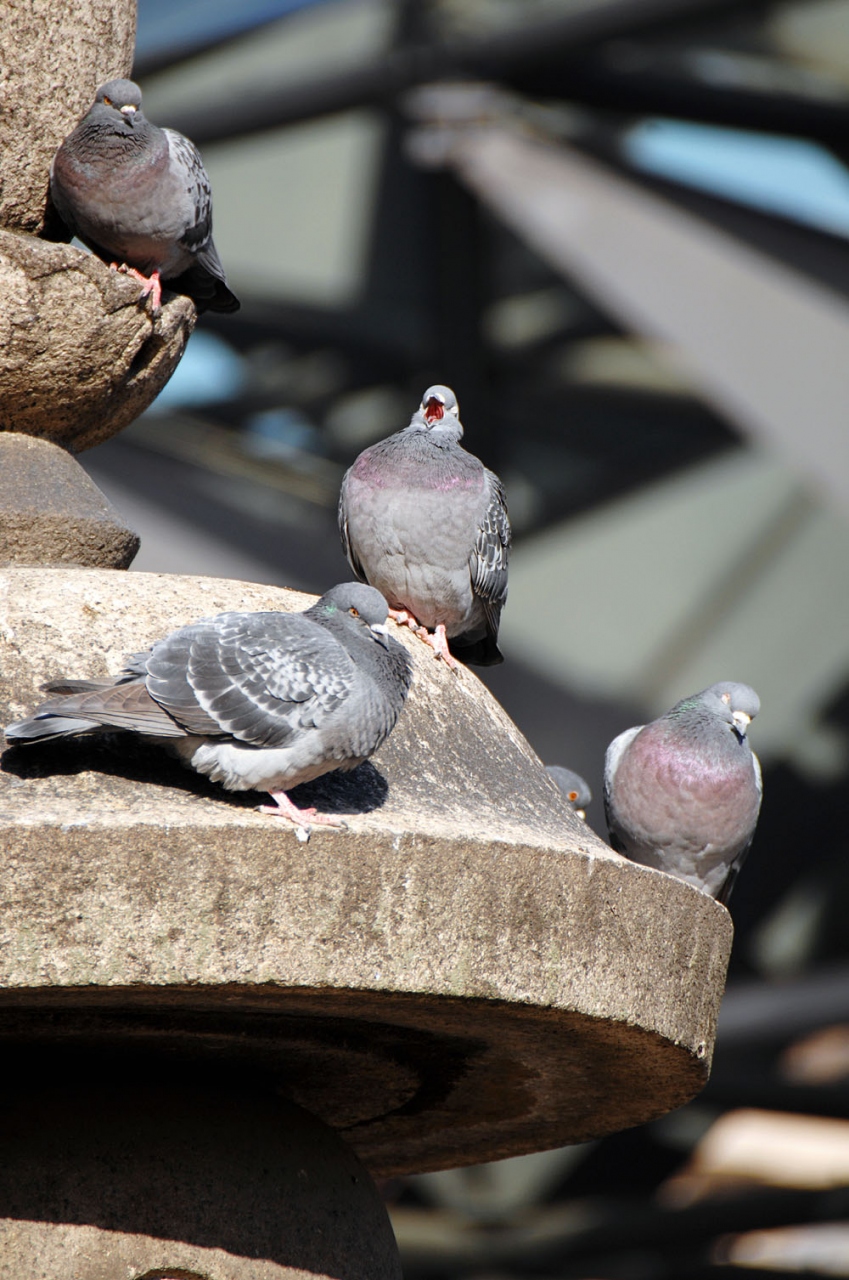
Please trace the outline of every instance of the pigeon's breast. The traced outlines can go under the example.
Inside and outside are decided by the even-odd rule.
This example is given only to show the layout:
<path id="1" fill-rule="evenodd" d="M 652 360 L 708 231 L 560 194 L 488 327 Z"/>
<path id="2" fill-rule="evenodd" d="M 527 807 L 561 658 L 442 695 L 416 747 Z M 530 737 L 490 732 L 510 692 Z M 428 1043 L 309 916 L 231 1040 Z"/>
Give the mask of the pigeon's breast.
<path id="1" fill-rule="evenodd" d="M 169 167 L 169 153 L 165 141 L 145 147 L 118 135 L 97 147 L 74 151 L 63 145 L 54 158 L 51 191 L 60 216 L 81 239 L 148 275 L 157 269 L 166 277 L 178 274 L 192 263 L 191 255 L 178 243 L 186 228 L 190 198 Z"/>
<path id="2" fill-rule="evenodd" d="M 758 815 L 760 799 L 750 752 L 741 746 L 730 751 L 682 751 L 680 742 L 644 732 L 636 737 L 620 763 L 615 778 L 618 814 L 627 813 L 630 838 L 640 845 L 668 851 L 678 850 L 685 857 L 720 856 L 726 859 L 747 845 Z"/>
<path id="3" fill-rule="evenodd" d="M 391 607 L 409 609 L 423 625 L 432 628 L 442 622 L 450 636 L 459 634 L 480 622 L 481 607 L 472 591 L 469 565 L 485 507 L 484 468 L 455 471 L 376 466 L 368 458 L 364 465 L 354 464 L 347 483 L 347 534 L 369 581 L 385 596 Z"/>

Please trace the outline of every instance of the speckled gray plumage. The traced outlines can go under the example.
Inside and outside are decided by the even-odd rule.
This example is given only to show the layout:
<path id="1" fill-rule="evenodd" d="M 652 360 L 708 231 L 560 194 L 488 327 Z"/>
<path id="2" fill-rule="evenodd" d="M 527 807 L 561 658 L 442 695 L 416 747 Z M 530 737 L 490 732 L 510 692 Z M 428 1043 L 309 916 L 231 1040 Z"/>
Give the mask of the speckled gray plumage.
<path id="1" fill-rule="evenodd" d="M 386 634 L 386 603 L 377 591 L 358 582 L 338 585 L 303 613 L 224 613 L 179 629 L 152 646 L 150 652 L 133 655 L 122 674 L 112 681 L 56 681 L 47 688 L 54 695 L 25 721 L 6 727 L 9 742 L 24 743 L 64 736 L 129 730 L 170 750 L 191 767 L 231 790 L 283 791 L 337 768 L 350 770 L 374 753 L 394 727 L 410 686 L 411 664 L 405 648 Z"/>
<path id="2" fill-rule="evenodd" d="M 749 745 L 746 730 L 759 709 L 759 698 L 749 686 L 733 682 L 722 682 L 676 704 L 667 714 L 645 726 L 637 726 L 618 736 L 606 750 L 604 804 L 612 847 L 633 860 L 658 868 L 696 886 L 726 904 L 754 834 L 761 803 L 762 787 L 760 766 Z"/>
<path id="3" fill-rule="evenodd" d="M 343 478 L 339 506 L 339 527 L 345 554 L 357 577 L 379 588 L 392 608 L 407 610 L 428 630 L 443 624 L 454 655 L 463 661 L 487 666 L 503 660 L 497 646 L 500 615 L 507 596 L 507 574 L 511 535 L 504 490 L 499 478 L 459 444 L 463 434 L 454 394 L 449 387 L 430 387 L 408 427 L 363 451 Z"/>
<path id="4" fill-rule="evenodd" d="M 212 206 L 209 180 L 196 146 L 181 134 L 149 123 L 141 111 L 141 92 L 131 80 L 113 80 L 101 86 L 88 113 L 59 147 L 51 164 L 50 189 L 53 202 L 66 227 L 105 261 L 123 263 L 149 277 L 156 271 L 171 290 L 191 296 L 201 309 L 235 312 L 240 304 L 227 286 L 225 274 L 212 239 Z"/>

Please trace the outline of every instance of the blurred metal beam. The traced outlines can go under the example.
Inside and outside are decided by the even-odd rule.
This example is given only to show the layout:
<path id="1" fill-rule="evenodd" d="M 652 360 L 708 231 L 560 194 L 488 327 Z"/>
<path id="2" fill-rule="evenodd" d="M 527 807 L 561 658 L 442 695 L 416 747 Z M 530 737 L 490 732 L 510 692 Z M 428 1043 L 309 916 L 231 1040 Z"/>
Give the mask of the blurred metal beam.
<path id="1" fill-rule="evenodd" d="M 585 289 L 593 300 L 626 327 L 665 344 L 681 360 L 707 399 L 730 420 L 762 443 L 782 451 L 794 466 L 849 512 L 849 441 L 846 430 L 846 407 L 849 402 L 849 304 L 839 296 L 570 148 L 540 143 L 511 125 L 467 123 L 460 102 L 455 126 L 448 125 L 444 97 L 436 87 L 417 104 L 421 119 L 427 117 L 429 97 L 440 124 L 413 137 L 413 151 L 423 163 L 449 165 L 472 191 L 556 269 Z"/>
<path id="2" fill-rule="evenodd" d="M 736 9 L 752 10 L 751 0 L 598 0 L 534 22 L 524 20 L 487 35 L 422 44 L 402 45 L 357 68 L 322 75 L 299 83 L 258 87 L 218 102 L 193 104 L 173 113 L 170 126 L 190 136 L 198 144 L 206 144 L 307 121 L 349 109 L 389 104 L 410 88 L 439 79 L 504 79 L 529 67 L 563 63 L 606 41 L 631 37 L 678 22 Z"/>
<path id="3" fill-rule="evenodd" d="M 747 1189 L 676 1210 L 641 1201 L 636 1205 L 620 1201 L 576 1201 L 532 1214 L 526 1210 L 517 1224 L 501 1221 L 496 1230 L 471 1224 L 455 1215 L 438 1215 L 399 1209 L 391 1213 L 406 1280 L 461 1280 L 497 1270 L 499 1275 L 561 1277 L 624 1273 L 614 1265 L 617 1258 L 621 1268 L 624 1254 L 676 1256 L 681 1263 L 698 1261 L 709 1242 L 722 1235 L 775 1226 L 839 1219 L 849 1213 L 849 1188 L 827 1191 Z"/>
<path id="4" fill-rule="evenodd" d="M 780 1043 L 820 1026 L 836 1023 L 849 1022 L 849 965 L 836 966 L 818 970 L 795 981 L 742 983 L 732 986 L 726 991 L 719 1017 L 717 1040 L 717 1054 L 759 1044 Z"/>

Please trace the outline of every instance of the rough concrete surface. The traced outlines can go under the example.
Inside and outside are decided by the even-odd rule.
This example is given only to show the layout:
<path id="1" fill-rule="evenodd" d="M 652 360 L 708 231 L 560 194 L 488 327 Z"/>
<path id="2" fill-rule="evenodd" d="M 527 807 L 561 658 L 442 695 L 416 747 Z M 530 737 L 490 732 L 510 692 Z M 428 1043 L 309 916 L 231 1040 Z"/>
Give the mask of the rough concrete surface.
<path id="1" fill-rule="evenodd" d="M 137 1079 L 128 1084 L 93 1089 L 59 1080 L 33 1090 L 28 1080 L 11 1078 L 16 1104 L 0 1112 L 0 1280 L 294 1280 L 402 1280 L 397 1248 L 385 1207 L 365 1168 L 329 1128 L 268 1090 L 248 1092 Z"/>
<path id="2" fill-rule="evenodd" d="M 350 775 L 330 775 L 297 794 L 346 815 L 348 831 L 318 830 L 302 845 L 289 824 L 256 813 L 259 795 L 229 795 L 152 749 L 135 744 L 70 742 L 4 753 L 0 775 L 0 835 L 5 852 L 0 922 L 0 1033 L 7 1056 L 32 1046 L 101 1058 L 103 1051 L 192 1062 L 201 1073 L 225 1063 L 267 1073 L 279 1090 L 340 1130 L 373 1172 L 414 1171 L 464 1164 L 582 1140 L 647 1120 L 691 1098 L 706 1082 L 732 932 L 727 911 L 694 888 L 614 855 L 566 806 L 527 743 L 471 671 L 449 672 L 415 637 L 399 632 L 416 660 L 413 690 L 396 730 L 374 759 Z M 0 572 L 0 710 L 7 721 L 31 711 L 44 679 L 95 676 L 119 670 L 123 658 L 179 625 L 229 608 L 303 608 L 308 598 L 256 584 L 105 571 L 10 569 Z"/>
<path id="3" fill-rule="evenodd" d="M 0 5 L 0 151 L 0 227 L 37 234 L 44 226 L 50 163 L 57 147 L 86 111 L 98 85 L 111 78 L 129 75 L 132 66 L 136 19 L 136 0 L 29 0 L 25 3 L 12 1 Z"/>
<path id="4" fill-rule="evenodd" d="M 146 409 L 171 376 L 182 355 L 197 318 L 194 303 L 186 297 L 171 296 L 154 320 L 148 300 L 142 300 L 138 284 L 81 249 L 0 230 L 0 430 L 41 436 L 76 451 L 91 447 L 121 430 Z"/>
<path id="5" fill-rule="evenodd" d="M 62 563 L 101 568 L 128 568 L 139 548 L 139 539 L 78 463 L 66 451 L 48 441 L 13 433 L 0 433 L 0 564 L 58 565 Z"/>

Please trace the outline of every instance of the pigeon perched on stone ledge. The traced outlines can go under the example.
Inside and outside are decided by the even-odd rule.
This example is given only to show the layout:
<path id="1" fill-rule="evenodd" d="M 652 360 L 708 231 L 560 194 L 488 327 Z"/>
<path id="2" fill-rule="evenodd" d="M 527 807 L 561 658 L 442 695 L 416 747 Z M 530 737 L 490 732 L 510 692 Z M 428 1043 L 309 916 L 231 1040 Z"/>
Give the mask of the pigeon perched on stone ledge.
<path id="1" fill-rule="evenodd" d="M 186 765 L 230 790 L 268 790 L 276 804 L 261 811 L 288 818 L 301 827 L 311 824 L 342 825 L 337 818 L 296 807 L 285 791 L 335 769 L 350 770 L 372 755 L 395 727 L 411 682 L 411 664 L 406 649 L 387 634 L 387 604 L 379 592 L 358 582 L 335 586 L 303 613 L 224 613 L 181 628 L 129 660 L 123 673 L 110 681 L 63 680 L 44 687 L 53 696 L 24 721 L 6 727 L 7 741 L 22 744 L 71 736 L 128 730 L 178 756 Z"/>
<path id="2" fill-rule="evenodd" d="M 504 490 L 499 478 L 459 444 L 463 432 L 456 398 L 450 387 L 430 386 L 408 427 L 363 451 L 345 475 L 341 488 L 338 518 L 344 551 L 355 574 L 382 592 L 396 621 L 410 625 L 451 666 L 453 657 L 484 667 L 504 661 L 497 644 L 500 615 L 507 596 L 507 574 L 511 535 Z"/>
<path id="3" fill-rule="evenodd" d="M 105 261 L 140 281 L 144 297 L 151 295 L 154 313 L 160 307 L 162 281 L 175 292 L 191 296 L 200 310 L 235 312 L 240 304 L 229 288 L 212 237 L 212 209 L 210 183 L 196 146 L 178 132 L 153 125 L 142 114 L 140 89 L 131 80 L 119 79 L 102 84 L 88 113 L 60 145 L 51 164 L 50 194 L 57 211 L 68 229 Z"/>
<path id="4" fill-rule="evenodd" d="M 724 681 L 676 704 L 668 713 L 648 725 L 632 728 L 619 735 L 608 747 L 605 762 L 604 804 L 612 848 L 635 861 L 660 869 L 699 888 L 726 904 L 753 837 L 761 804 L 762 788 L 760 764 L 748 745 L 747 728 L 760 709 L 758 695 L 747 685 Z"/>

